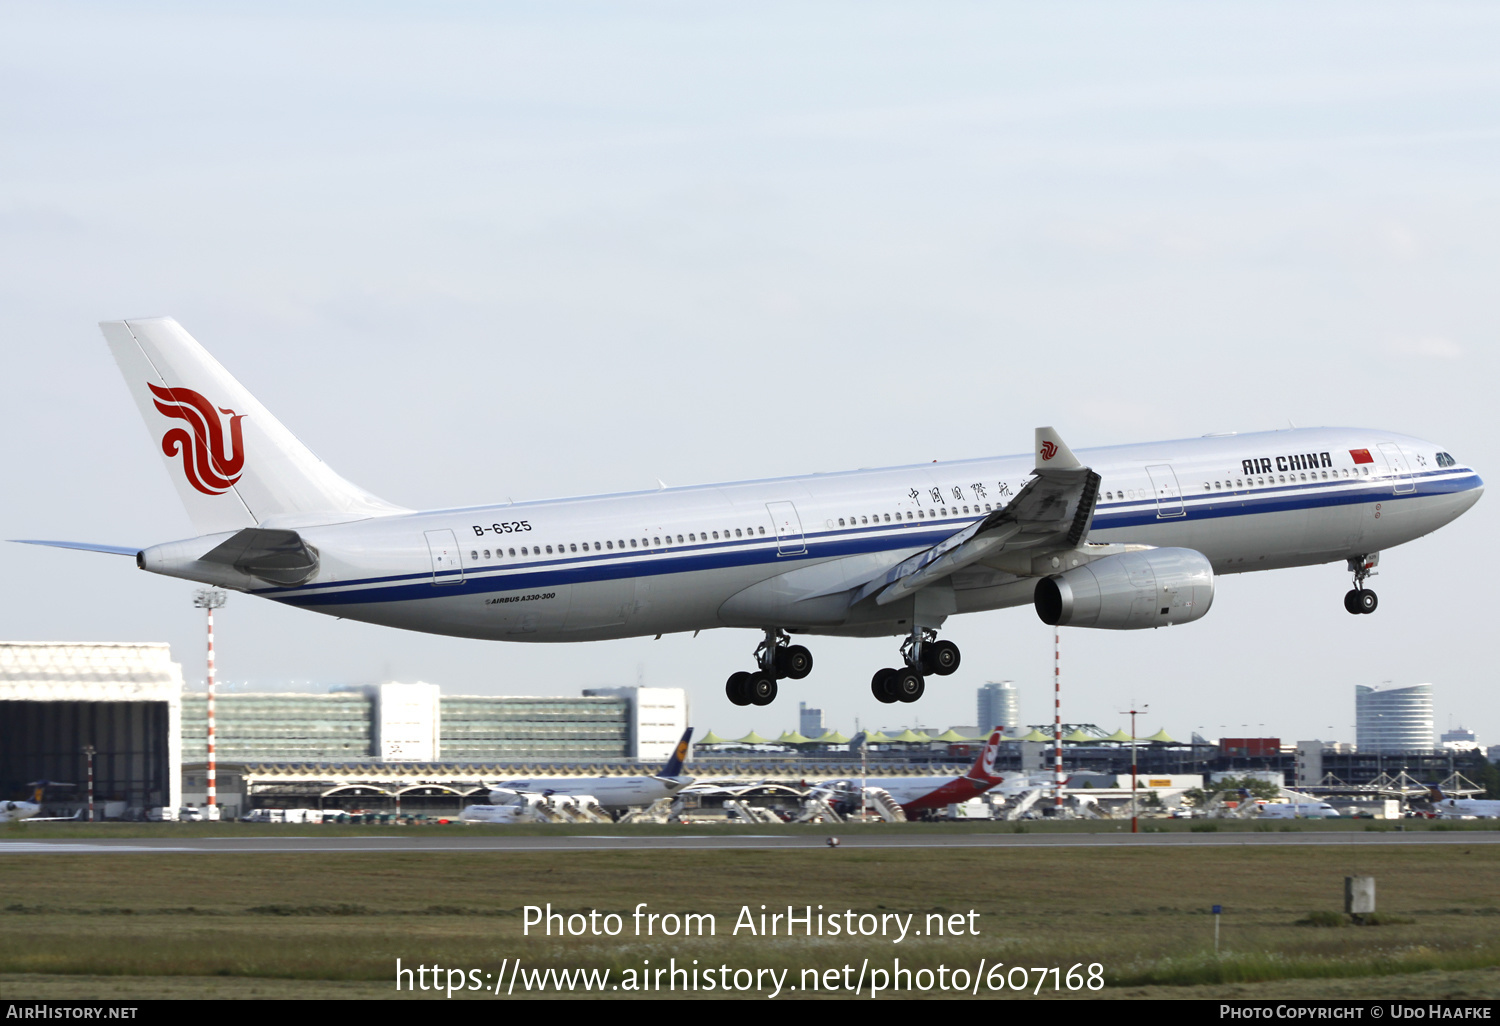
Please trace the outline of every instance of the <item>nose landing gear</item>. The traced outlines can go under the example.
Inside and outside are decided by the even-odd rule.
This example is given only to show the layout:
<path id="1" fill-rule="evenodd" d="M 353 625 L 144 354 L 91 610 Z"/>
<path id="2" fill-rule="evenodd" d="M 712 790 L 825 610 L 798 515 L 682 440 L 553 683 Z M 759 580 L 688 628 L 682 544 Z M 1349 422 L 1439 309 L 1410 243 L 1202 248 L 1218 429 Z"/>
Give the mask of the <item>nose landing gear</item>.
<path id="1" fill-rule="evenodd" d="M 1373 613 L 1378 606 L 1378 598 L 1373 591 L 1364 587 L 1364 581 L 1375 574 L 1374 568 L 1379 563 L 1379 552 L 1348 558 L 1347 563 L 1348 569 L 1353 575 L 1355 587 L 1345 594 L 1344 601 L 1345 609 L 1352 614 L 1362 614 Z"/>

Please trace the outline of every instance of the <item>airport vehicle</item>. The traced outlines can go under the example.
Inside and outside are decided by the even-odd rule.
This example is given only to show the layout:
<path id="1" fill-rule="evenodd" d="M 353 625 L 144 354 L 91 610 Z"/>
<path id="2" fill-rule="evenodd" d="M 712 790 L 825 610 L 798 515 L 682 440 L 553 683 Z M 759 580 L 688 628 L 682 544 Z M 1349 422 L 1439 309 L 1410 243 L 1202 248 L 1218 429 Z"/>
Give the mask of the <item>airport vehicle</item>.
<path id="1" fill-rule="evenodd" d="M 681 775 L 689 753 L 689 745 L 693 729 L 688 727 L 660 773 L 650 776 L 557 777 L 514 779 L 497 783 L 490 792 L 489 800 L 492 805 L 507 806 L 514 804 L 518 796 L 536 795 L 546 797 L 558 795 L 593 797 L 602 808 L 611 809 L 648 805 L 659 799 L 670 797 L 694 782 L 694 777 Z"/>
<path id="2" fill-rule="evenodd" d="M 725 692 L 736 705 L 771 703 L 782 679 L 801 680 L 812 671 L 813 656 L 792 634 L 902 638 L 900 665 L 875 672 L 870 690 L 881 702 L 917 701 L 928 678 L 958 669 L 960 649 L 936 634 L 950 615 L 1029 604 L 1047 624 L 1106 629 L 1143 629 L 1192 622 L 1209 612 L 1216 575 L 1345 561 L 1355 586 L 1343 598 L 1350 613 L 1372 613 L 1378 598 L 1366 585 L 1382 551 L 1428 534 L 1463 514 L 1483 493 L 1480 475 L 1432 442 L 1383 430 L 1352 428 L 1297 429 L 1073 451 L 1051 427 L 1037 428 L 1031 454 L 657 491 L 419 512 L 388 503 L 338 476 L 287 430 L 174 320 L 159 318 L 104 323 L 103 332 L 200 536 L 144 548 L 72 542 L 34 542 L 132 556 L 143 570 L 240 591 L 325 614 L 432 633 L 523 642 L 587 641 L 731 627 L 762 631 L 752 667 L 729 676 Z"/>
<path id="3" fill-rule="evenodd" d="M 1438 818 L 1461 818 L 1465 817 L 1484 818 L 1500 818 L 1500 800 L 1445 797 L 1439 787 L 1433 785 L 1430 789 L 1430 803 L 1432 811 Z"/>
<path id="4" fill-rule="evenodd" d="M 1001 785 L 1007 785 L 1011 794 L 1031 784 L 1025 774 L 1014 774 L 1010 780 L 994 771 L 994 763 L 1002 738 L 1002 731 L 996 729 L 991 735 L 967 773 L 958 777 L 875 777 L 859 779 L 849 778 L 824 782 L 812 790 L 815 795 L 858 795 L 860 788 L 878 789 L 889 793 L 908 815 L 938 809 L 965 802 Z"/>
<path id="5" fill-rule="evenodd" d="M 1333 819 L 1340 818 L 1340 813 L 1327 802 L 1319 801 L 1300 802 L 1296 801 L 1287 802 L 1269 802 L 1259 803 L 1258 816 L 1263 819 Z"/>

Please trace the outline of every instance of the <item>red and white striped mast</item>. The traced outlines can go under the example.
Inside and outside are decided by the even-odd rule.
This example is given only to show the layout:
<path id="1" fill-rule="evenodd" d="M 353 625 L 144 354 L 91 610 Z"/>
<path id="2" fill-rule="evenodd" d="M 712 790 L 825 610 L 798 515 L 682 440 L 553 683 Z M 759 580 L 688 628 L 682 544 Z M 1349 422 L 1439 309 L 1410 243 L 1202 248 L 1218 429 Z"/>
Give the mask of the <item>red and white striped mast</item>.
<path id="1" fill-rule="evenodd" d="M 1063 810 L 1063 780 L 1062 738 L 1060 710 L 1060 630 L 1055 626 L 1054 631 L 1054 778 L 1055 812 L 1060 816 Z"/>
<path id="2" fill-rule="evenodd" d="M 228 599 L 226 593 L 218 589 L 203 589 L 195 592 L 194 607 L 205 609 L 207 621 L 206 719 L 207 723 L 207 734 L 206 805 L 211 808 L 217 808 L 216 787 L 215 717 L 215 665 L 213 615 L 214 609 L 222 607 Z"/>

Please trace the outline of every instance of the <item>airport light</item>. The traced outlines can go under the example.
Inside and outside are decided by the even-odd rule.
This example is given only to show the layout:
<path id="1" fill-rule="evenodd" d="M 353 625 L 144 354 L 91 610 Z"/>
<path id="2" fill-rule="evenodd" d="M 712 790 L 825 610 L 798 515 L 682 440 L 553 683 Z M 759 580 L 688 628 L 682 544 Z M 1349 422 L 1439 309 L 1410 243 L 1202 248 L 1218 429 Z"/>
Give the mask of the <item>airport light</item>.
<path id="1" fill-rule="evenodd" d="M 211 818 L 217 818 L 216 782 L 215 723 L 215 668 L 213 626 L 214 609 L 224 607 L 228 596 L 222 589 L 199 589 L 194 596 L 194 607 L 205 609 L 207 622 L 206 719 L 207 729 L 206 804 L 212 811 L 207 814 Z"/>

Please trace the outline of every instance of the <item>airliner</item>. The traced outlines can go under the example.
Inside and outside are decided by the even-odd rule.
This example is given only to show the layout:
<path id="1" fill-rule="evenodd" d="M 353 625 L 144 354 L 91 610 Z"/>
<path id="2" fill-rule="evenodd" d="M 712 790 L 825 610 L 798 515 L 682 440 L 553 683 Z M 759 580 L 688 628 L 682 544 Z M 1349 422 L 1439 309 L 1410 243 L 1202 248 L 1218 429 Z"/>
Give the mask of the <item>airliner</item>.
<path id="1" fill-rule="evenodd" d="M 661 798 L 670 797 L 695 781 L 693 777 L 683 775 L 684 764 L 688 758 L 690 741 L 693 731 L 690 727 L 682 736 L 672 754 L 659 773 L 649 776 L 558 777 L 517 779 L 500 782 L 490 791 L 489 802 L 494 806 L 512 805 L 519 795 L 537 795 L 548 797 L 556 795 L 593 797 L 601 807 L 608 809 L 648 805 Z"/>
<path id="2" fill-rule="evenodd" d="M 1430 786 L 1429 790 L 1431 811 L 1439 818 L 1500 818 L 1500 799 L 1451 798 L 1444 796 L 1440 788 L 1436 786 Z"/>
<path id="3" fill-rule="evenodd" d="M 725 693 L 735 705 L 771 704 L 782 680 L 802 680 L 813 670 L 812 652 L 793 635 L 901 638 L 898 665 L 874 672 L 870 691 L 885 703 L 920 699 L 928 676 L 952 674 L 960 663 L 959 648 L 938 634 L 949 616 L 1028 604 L 1050 625 L 1125 630 L 1189 623 L 1208 614 L 1218 575 L 1343 561 L 1354 581 L 1343 602 L 1351 614 L 1371 614 L 1378 601 L 1366 584 L 1384 550 L 1424 536 L 1462 515 L 1483 493 L 1481 477 L 1440 445 L 1390 431 L 1358 428 L 1294 429 L 1072 451 L 1052 427 L 1037 428 L 1030 454 L 642 492 L 419 512 L 385 501 L 340 477 L 303 445 L 173 319 L 155 318 L 102 323 L 103 332 L 199 536 L 143 548 L 75 542 L 32 542 L 132 556 L 140 568 L 339 617 L 437 634 L 519 642 L 588 641 L 732 627 L 760 632 L 750 665 L 728 676 Z"/>
<path id="4" fill-rule="evenodd" d="M 822 783 L 815 791 L 857 796 L 860 787 L 879 788 L 889 793 L 908 815 L 945 808 L 949 805 L 966 802 L 1005 783 L 1008 778 L 995 772 L 994 761 L 1002 739 L 1002 731 L 997 729 L 991 735 L 967 773 L 958 777 L 901 777 L 835 780 Z M 1009 778 L 1013 790 L 1029 781 L 1025 774 L 1016 774 Z"/>

